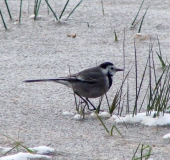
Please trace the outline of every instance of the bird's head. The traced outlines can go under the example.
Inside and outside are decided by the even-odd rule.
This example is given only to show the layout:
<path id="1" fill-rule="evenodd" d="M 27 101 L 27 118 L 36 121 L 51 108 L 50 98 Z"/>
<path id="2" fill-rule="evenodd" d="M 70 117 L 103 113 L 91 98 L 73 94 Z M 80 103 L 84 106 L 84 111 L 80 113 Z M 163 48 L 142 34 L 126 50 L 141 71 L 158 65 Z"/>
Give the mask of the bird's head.
<path id="1" fill-rule="evenodd" d="M 105 75 L 108 75 L 113 76 L 116 72 L 121 71 L 123 71 L 123 69 L 120 69 L 114 66 L 114 64 L 110 62 L 105 62 L 101 64 L 100 63 L 100 67 Z"/>

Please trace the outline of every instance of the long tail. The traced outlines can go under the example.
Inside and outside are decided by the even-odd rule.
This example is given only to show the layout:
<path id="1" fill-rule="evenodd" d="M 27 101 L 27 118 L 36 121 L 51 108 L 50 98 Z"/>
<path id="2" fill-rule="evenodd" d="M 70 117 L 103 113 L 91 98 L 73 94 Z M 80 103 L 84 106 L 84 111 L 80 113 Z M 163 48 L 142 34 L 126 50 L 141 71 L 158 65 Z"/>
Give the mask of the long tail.
<path id="1" fill-rule="evenodd" d="M 65 80 L 63 79 L 38 79 L 34 80 L 28 80 L 22 81 L 27 83 L 34 82 L 45 82 L 49 81 L 56 82 L 60 80 Z"/>

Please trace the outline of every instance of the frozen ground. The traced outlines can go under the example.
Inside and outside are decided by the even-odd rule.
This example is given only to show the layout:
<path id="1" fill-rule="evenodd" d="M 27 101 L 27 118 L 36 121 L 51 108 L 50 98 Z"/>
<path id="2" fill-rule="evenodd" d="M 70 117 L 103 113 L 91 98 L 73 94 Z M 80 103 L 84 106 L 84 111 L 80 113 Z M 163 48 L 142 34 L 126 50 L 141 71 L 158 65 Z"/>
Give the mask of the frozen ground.
<path id="1" fill-rule="evenodd" d="M 14 21 L 8 21 L 8 15 L 3 1 L 0 2 L 1 9 L 10 31 L 5 31 L 2 23 L 0 20 L 0 75 L 0 132 L 10 136 L 23 142 L 28 147 L 47 145 L 57 150 L 57 154 L 53 155 L 52 159 L 66 159 L 70 160 L 89 159 L 93 160 L 98 159 L 105 160 L 110 159 L 127 160 L 131 159 L 133 152 L 140 142 L 144 144 L 150 144 L 153 148 L 152 153 L 152 157 L 157 160 L 165 160 L 170 159 L 170 141 L 161 138 L 170 131 L 170 126 L 163 126 L 150 127 L 137 124 L 128 125 L 128 130 L 123 124 L 118 124 L 118 127 L 123 134 L 123 138 L 115 132 L 114 136 L 110 137 L 105 131 L 98 120 L 93 118 L 88 118 L 82 121 L 77 121 L 69 116 L 63 116 L 62 111 L 75 110 L 74 99 L 71 90 L 59 84 L 47 83 L 24 84 L 22 81 L 27 79 L 42 78 L 54 78 L 69 74 L 69 65 L 72 73 L 88 68 L 105 61 L 113 62 L 118 67 L 123 67 L 123 33 L 125 28 L 126 32 L 125 51 L 126 58 L 125 73 L 134 65 L 134 51 L 133 38 L 138 29 L 130 30 L 130 25 L 134 18 L 142 1 L 136 0 L 108 0 L 104 1 L 105 16 L 102 15 L 101 0 L 85 0 L 72 16 L 70 20 L 65 23 L 58 23 L 50 20 L 53 18 L 51 12 L 48 16 L 45 3 L 41 6 L 40 13 L 43 18 L 36 21 L 28 18 L 33 14 L 33 1 L 24 1 L 21 25 L 13 23 L 18 19 L 19 11 L 19 0 L 11 0 L 9 3 Z M 146 0 L 140 15 L 141 17 L 149 4 L 150 6 L 142 27 L 142 33 L 150 36 L 155 44 L 154 51 L 158 50 L 156 37 L 158 34 L 161 44 L 162 52 L 163 56 L 169 60 L 170 46 L 170 28 L 169 24 L 170 20 L 170 0 L 162 0 L 152 1 Z M 142 73 L 148 55 L 149 43 L 149 39 L 137 42 L 136 46 L 137 50 L 139 73 Z M 114 78 L 113 85 L 108 94 L 109 100 L 112 101 L 112 96 L 117 88 L 121 83 L 122 77 L 122 73 L 117 73 Z M 8 139 L 0 135 L 0 146 L 8 147 L 12 147 L 12 142 Z M 55 9 L 59 14 L 65 2 L 61 1 L 59 3 L 51 1 L 51 4 Z M 131 92 L 134 94 L 134 75 L 132 74 L 129 79 Z M 77 2 L 74 0 L 66 11 L 67 15 L 71 9 Z M 155 58 L 156 67 L 159 73 L 160 66 L 160 62 Z M 114 30 L 116 31 L 119 41 L 114 43 Z M 76 33 L 76 38 L 67 37 L 68 34 L 73 34 Z M 107 106 L 104 101 L 102 108 L 107 111 Z M 107 126 L 112 126 L 112 122 L 106 121 Z"/>

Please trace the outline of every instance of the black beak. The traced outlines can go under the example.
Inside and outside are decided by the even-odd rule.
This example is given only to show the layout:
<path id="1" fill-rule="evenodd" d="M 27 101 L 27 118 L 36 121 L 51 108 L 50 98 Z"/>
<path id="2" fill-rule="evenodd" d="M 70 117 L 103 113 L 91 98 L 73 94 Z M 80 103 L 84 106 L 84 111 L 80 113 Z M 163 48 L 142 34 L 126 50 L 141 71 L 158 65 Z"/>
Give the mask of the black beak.
<path id="1" fill-rule="evenodd" d="M 115 70 L 117 71 L 115 72 L 120 71 L 124 71 L 124 69 L 122 69 L 116 68 Z"/>

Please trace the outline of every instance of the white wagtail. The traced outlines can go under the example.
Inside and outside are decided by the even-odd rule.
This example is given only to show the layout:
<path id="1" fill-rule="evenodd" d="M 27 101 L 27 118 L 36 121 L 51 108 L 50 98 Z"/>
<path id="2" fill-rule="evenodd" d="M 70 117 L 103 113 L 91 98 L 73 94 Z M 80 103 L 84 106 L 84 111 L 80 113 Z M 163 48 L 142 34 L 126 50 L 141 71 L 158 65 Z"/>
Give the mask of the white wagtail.
<path id="1" fill-rule="evenodd" d="M 112 84 L 112 79 L 114 75 L 117 71 L 123 71 L 123 69 L 116 68 L 113 63 L 107 62 L 100 64 L 99 66 L 87 69 L 75 74 L 70 75 L 66 77 L 62 77 L 54 79 L 45 79 L 27 80 L 23 81 L 26 82 L 43 82 L 50 81 L 59 83 L 67 86 L 68 87 L 73 89 L 74 93 L 80 97 L 85 103 L 88 107 L 89 110 L 89 107 L 88 102 L 91 104 L 94 109 L 93 110 L 97 109 L 96 108 L 88 99 L 89 98 L 95 98 L 103 96 L 110 88 Z"/>

